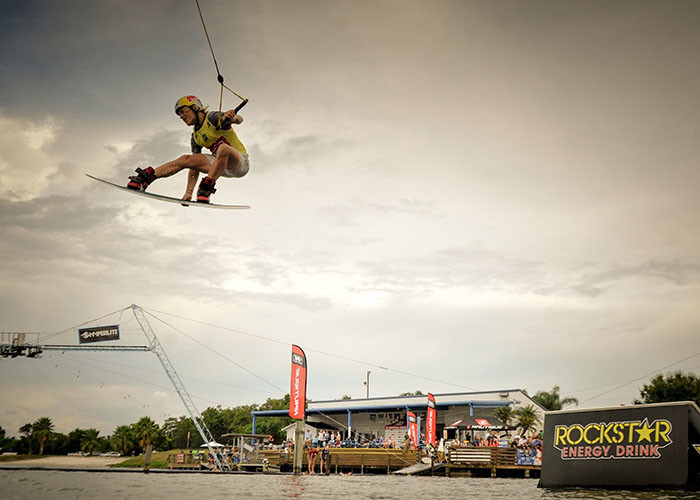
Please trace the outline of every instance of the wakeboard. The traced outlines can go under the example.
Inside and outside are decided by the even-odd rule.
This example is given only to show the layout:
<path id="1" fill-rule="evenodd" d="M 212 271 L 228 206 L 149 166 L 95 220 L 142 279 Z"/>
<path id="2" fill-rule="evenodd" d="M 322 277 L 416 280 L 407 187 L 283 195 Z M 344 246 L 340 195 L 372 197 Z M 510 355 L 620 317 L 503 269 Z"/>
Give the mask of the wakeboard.
<path id="1" fill-rule="evenodd" d="M 179 204 L 183 206 L 194 206 L 200 208 L 225 209 L 231 210 L 236 209 L 248 209 L 251 207 L 247 205 L 227 205 L 207 203 L 199 203 L 195 201 L 189 201 L 163 195 L 142 191 L 133 190 L 126 187 L 100 178 L 89 174 L 84 174 L 88 177 L 92 179 L 127 192 L 133 194 L 161 201 Z"/>

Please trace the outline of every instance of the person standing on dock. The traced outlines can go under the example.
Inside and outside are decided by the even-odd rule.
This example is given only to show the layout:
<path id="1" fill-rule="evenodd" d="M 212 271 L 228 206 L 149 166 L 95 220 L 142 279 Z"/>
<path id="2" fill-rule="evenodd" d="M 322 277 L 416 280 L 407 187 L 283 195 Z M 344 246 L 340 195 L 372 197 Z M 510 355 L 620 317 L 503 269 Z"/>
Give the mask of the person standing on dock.
<path id="1" fill-rule="evenodd" d="M 324 447 L 321 452 L 320 465 L 320 469 L 319 473 L 322 475 L 324 474 L 324 470 L 326 475 L 330 474 L 329 466 L 328 462 L 329 456 L 329 452 L 330 452 L 328 443 Z"/>
<path id="2" fill-rule="evenodd" d="M 316 444 L 309 443 L 308 452 L 308 474 L 311 475 L 315 474 L 315 464 L 318 454 L 319 450 L 318 449 L 318 445 Z"/>
<path id="3" fill-rule="evenodd" d="M 411 440 L 409 434 L 405 434 L 402 444 L 402 449 L 403 453 L 406 453 L 410 448 L 411 444 Z"/>

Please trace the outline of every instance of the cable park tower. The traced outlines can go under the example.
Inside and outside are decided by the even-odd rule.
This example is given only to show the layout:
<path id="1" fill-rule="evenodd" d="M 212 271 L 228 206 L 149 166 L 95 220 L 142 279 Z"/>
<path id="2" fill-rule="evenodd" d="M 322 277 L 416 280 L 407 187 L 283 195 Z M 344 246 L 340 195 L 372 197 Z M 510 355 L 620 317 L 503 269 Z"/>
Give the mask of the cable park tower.
<path id="1" fill-rule="evenodd" d="M 219 471 L 226 467 L 219 458 L 212 445 L 215 441 L 212 435 L 179 376 L 150 325 L 142 308 L 132 303 L 130 308 L 133 315 L 147 341 L 147 345 L 98 345 L 102 341 L 119 339 L 119 325 L 113 325 L 79 329 L 79 338 L 80 344 L 47 344 L 39 342 L 39 338 L 35 343 L 26 342 L 28 334 L 4 332 L 0 333 L 0 356 L 14 358 L 21 356 L 32 358 L 40 358 L 43 351 L 143 351 L 155 354 L 186 409 L 189 416 L 207 447 Z"/>

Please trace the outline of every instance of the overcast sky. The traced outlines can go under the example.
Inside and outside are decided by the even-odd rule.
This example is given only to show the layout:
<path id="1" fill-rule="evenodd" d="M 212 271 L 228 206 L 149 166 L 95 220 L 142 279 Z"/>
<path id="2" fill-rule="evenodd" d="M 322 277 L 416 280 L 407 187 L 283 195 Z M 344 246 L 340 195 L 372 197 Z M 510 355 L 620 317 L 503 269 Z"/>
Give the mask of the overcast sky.
<path id="1" fill-rule="evenodd" d="M 172 112 L 176 99 L 192 93 L 217 110 L 220 86 L 194 1 L 84 1 L 68 2 L 4 2 L 0 24 L 0 332 L 63 332 L 44 341 L 58 344 L 77 343 L 77 324 L 121 324 L 122 344 L 143 345 L 144 339 L 128 307 L 135 303 L 150 312 L 151 326 L 200 409 L 262 402 L 289 391 L 290 343 L 301 345 L 309 355 L 309 398 L 365 397 L 368 369 L 372 397 L 417 390 L 436 393 L 523 388 L 531 394 L 559 385 L 563 395 L 577 397 L 583 407 L 629 404 L 654 373 L 700 372 L 700 132 L 699 3 L 695 1 L 253 1 L 200 0 L 218 63 L 227 85 L 250 100 L 237 133 L 250 152 L 251 172 L 243 179 L 221 179 L 213 202 L 252 205 L 249 211 L 212 211 L 151 201 L 95 183 L 84 172 L 124 184 L 136 167 L 154 166 L 188 152 L 190 131 Z M 147 414 L 158 421 L 186 413 L 154 355 L 146 353 L 47 352 L 41 360 L 0 359 L 0 425 L 15 436 L 20 425 L 49 415 L 61 432 L 94 426 L 106 434 Z M 154 183 L 148 190 L 178 197 L 184 192 L 186 173 Z M 234 108 L 240 100 L 226 92 L 224 107 Z"/>

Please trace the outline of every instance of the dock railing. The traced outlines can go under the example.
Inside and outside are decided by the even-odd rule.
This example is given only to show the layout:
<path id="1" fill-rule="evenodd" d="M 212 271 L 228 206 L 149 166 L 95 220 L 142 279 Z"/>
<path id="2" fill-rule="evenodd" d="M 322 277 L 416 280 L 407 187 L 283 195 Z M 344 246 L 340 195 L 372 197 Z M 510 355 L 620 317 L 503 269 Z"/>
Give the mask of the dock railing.
<path id="1" fill-rule="evenodd" d="M 324 464 L 324 471 L 334 473 L 355 471 L 361 473 L 369 472 L 380 473 L 386 473 L 403 468 L 416 463 L 417 459 L 416 451 L 404 451 L 400 449 L 343 448 L 331 448 L 328 457 L 328 462 Z M 292 453 L 284 453 L 278 450 L 263 450 L 262 452 L 271 465 L 278 465 L 281 470 L 290 470 L 292 465 Z M 308 454 L 304 452 L 303 467 L 304 472 L 308 467 Z M 316 470 L 319 471 L 320 459 L 316 460 Z"/>
<path id="2" fill-rule="evenodd" d="M 440 474 L 452 475 L 472 470 L 476 474 L 490 475 L 495 478 L 497 474 L 530 477 L 531 471 L 538 476 L 540 467 L 531 465 L 518 465 L 517 452 L 512 448 L 478 447 L 458 447 L 447 450 L 446 463 L 436 463 L 432 465 L 440 467 Z M 373 473 L 391 473 L 418 463 L 417 451 L 403 451 L 399 449 L 337 448 L 331 448 L 323 472 L 334 473 L 346 472 Z M 270 465 L 277 466 L 283 471 L 290 471 L 292 466 L 292 452 L 285 453 L 280 450 L 262 450 L 261 452 L 269 461 Z M 306 473 L 308 455 L 304 453 L 303 469 Z M 316 460 L 316 473 L 319 469 L 320 459 Z M 430 471 L 431 475 L 436 471 Z"/>
<path id="3" fill-rule="evenodd" d="M 179 453 L 167 455 L 166 463 L 169 469 L 198 469 L 202 468 L 199 456 L 195 457 L 191 452 L 181 452 Z"/>
<path id="4" fill-rule="evenodd" d="M 448 461 L 450 464 L 454 464 L 467 465 L 465 464 L 480 465 L 490 467 L 495 453 L 493 453 L 494 448 L 486 447 L 455 447 L 448 450 Z"/>
<path id="5" fill-rule="evenodd" d="M 449 449 L 447 457 L 450 464 L 454 464 L 479 466 L 504 468 L 511 467 L 522 467 L 523 465 L 518 464 L 518 453 L 514 448 L 494 447 L 456 447 Z M 533 467 L 533 465 L 528 465 L 528 467 Z"/>

